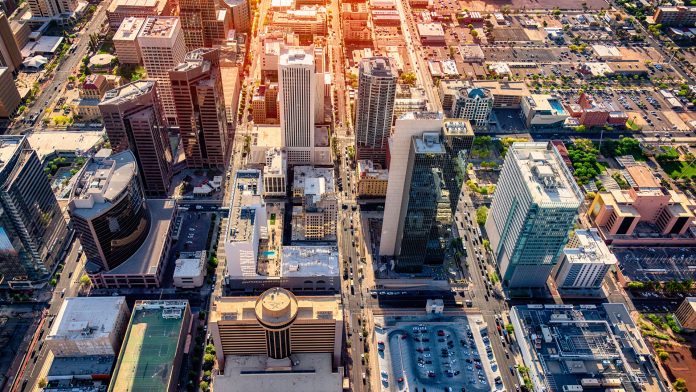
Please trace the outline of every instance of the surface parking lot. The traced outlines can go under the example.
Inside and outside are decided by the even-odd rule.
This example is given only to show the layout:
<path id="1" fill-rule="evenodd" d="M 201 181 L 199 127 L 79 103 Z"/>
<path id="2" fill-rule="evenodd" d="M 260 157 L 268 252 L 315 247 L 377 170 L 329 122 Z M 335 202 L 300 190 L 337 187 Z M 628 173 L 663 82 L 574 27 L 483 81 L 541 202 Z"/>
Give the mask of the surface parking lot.
<path id="1" fill-rule="evenodd" d="M 375 332 L 377 343 L 380 374 L 379 378 L 382 391 L 476 391 L 491 391 L 503 389 L 498 368 L 490 344 L 487 328 L 480 316 L 473 315 L 440 322 L 424 322 L 399 323 L 392 327 L 383 329 L 377 328 Z"/>

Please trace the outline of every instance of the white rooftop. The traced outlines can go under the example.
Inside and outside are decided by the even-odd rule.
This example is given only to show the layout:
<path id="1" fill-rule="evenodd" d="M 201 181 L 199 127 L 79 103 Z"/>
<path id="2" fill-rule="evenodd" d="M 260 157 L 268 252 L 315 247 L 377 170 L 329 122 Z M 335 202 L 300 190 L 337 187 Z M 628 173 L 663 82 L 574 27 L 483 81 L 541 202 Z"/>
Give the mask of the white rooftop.
<path id="1" fill-rule="evenodd" d="M 300 188 L 304 189 L 304 193 L 308 195 L 320 195 L 327 192 L 334 193 L 334 173 L 333 168 L 325 168 L 309 166 L 294 166 L 294 177 L 293 188 Z"/>
<path id="2" fill-rule="evenodd" d="M 206 251 L 199 251 L 188 255 L 181 254 L 182 257 L 176 260 L 173 277 L 178 277 L 182 278 L 199 276 L 202 270 L 207 267 L 205 266 L 206 258 Z"/>
<path id="3" fill-rule="evenodd" d="M 617 264 L 617 259 L 607 246 L 596 229 L 583 230 L 576 230 L 573 242 L 574 247 L 566 247 L 563 251 L 568 261 L 572 263 L 580 263 L 593 264 L 600 263 L 612 265 Z"/>
<path id="4" fill-rule="evenodd" d="M 125 297 L 120 296 L 116 297 L 73 297 L 65 299 L 54 321 L 51 329 L 46 339 L 63 340 L 87 340 L 109 335 L 118 322 L 119 310 L 125 302 Z"/>
<path id="5" fill-rule="evenodd" d="M 339 272 L 338 259 L 338 249 L 334 246 L 284 246 L 282 250 L 281 273 L 281 277 L 330 276 L 337 276 Z"/>
<path id="6" fill-rule="evenodd" d="M 66 131 L 53 130 L 49 131 L 35 131 L 27 135 L 31 146 L 37 153 L 40 159 L 49 154 L 59 151 L 67 151 L 74 152 L 80 155 L 93 149 L 105 136 L 105 131 Z"/>

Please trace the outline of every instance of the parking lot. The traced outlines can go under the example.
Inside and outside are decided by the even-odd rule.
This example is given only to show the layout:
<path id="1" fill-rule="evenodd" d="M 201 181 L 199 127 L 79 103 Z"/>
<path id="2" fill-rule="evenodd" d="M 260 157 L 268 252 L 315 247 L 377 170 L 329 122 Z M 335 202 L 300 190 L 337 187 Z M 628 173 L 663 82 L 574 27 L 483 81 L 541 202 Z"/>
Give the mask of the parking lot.
<path id="1" fill-rule="evenodd" d="M 615 248 L 614 252 L 620 264 L 618 264 L 623 275 L 634 281 L 663 281 L 676 280 L 681 281 L 685 279 L 696 279 L 696 256 L 693 251 L 687 248 Z"/>
<path id="2" fill-rule="evenodd" d="M 176 260 L 181 252 L 194 252 L 206 249 L 208 233 L 213 223 L 213 212 L 207 211 L 198 211 L 192 207 L 188 211 L 183 208 L 177 214 L 175 225 L 180 225 L 178 239 L 172 243 L 171 249 L 163 280 L 162 287 L 169 287 L 172 283 L 172 277 Z M 177 226 L 172 229 L 177 231 Z"/>
<path id="3" fill-rule="evenodd" d="M 503 389 L 497 364 L 490 344 L 487 327 L 483 322 L 482 316 L 468 315 L 436 322 L 426 321 L 400 322 L 385 329 L 375 328 L 376 344 L 378 348 L 379 380 L 382 391 L 463 391 L 490 391 Z"/>

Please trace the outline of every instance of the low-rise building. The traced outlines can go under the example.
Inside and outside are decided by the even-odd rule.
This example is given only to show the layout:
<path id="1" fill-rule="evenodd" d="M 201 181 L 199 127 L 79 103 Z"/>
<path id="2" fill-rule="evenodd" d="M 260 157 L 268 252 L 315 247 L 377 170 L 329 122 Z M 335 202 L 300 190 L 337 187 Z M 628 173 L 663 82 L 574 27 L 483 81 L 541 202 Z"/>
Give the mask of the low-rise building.
<path id="1" fill-rule="evenodd" d="M 175 263 L 175 267 L 173 275 L 173 283 L 175 287 L 188 289 L 200 287 L 203 285 L 207 269 L 207 253 L 204 249 L 203 251 L 189 252 L 182 253 Z"/>
<path id="2" fill-rule="evenodd" d="M 128 321 L 129 311 L 124 297 L 75 297 L 65 298 L 59 311 L 45 339 L 45 343 L 55 357 L 110 356 L 114 356 L 118 354 Z"/>
<path id="3" fill-rule="evenodd" d="M 650 392 L 662 392 L 667 390 L 656 367 L 656 362 L 649 347 L 643 339 L 641 333 L 624 304 L 618 303 L 605 303 L 601 305 L 537 305 L 515 306 L 511 309 L 510 318 L 524 366 L 528 370 L 526 374 L 533 391 L 554 391 L 557 380 L 561 381 L 564 391 L 581 391 L 585 388 L 614 388 L 619 387 Z"/>
<path id="4" fill-rule="evenodd" d="M 603 239 L 609 244 L 620 245 L 696 245 L 696 237 L 693 231 L 696 206 L 685 194 L 677 190 L 666 189 L 653 174 L 650 168 L 643 164 L 637 163 L 624 169 L 623 174 L 631 188 L 627 190 L 614 190 L 598 192 L 587 213 L 588 217 L 598 230 Z"/>
<path id="5" fill-rule="evenodd" d="M 356 168 L 358 177 L 357 184 L 357 192 L 359 197 L 385 197 L 388 183 L 388 170 L 382 169 L 377 165 L 373 164 L 372 160 L 359 160 Z"/>
<path id="6" fill-rule="evenodd" d="M 564 107 L 560 98 L 552 95 L 544 94 L 533 94 L 523 99 L 521 105 L 523 114 L 526 120 L 527 127 L 537 127 L 541 128 L 548 127 L 556 127 L 562 125 L 569 116 L 568 112 Z"/>
<path id="7" fill-rule="evenodd" d="M 589 128 L 601 126 L 608 124 L 615 125 L 624 125 L 628 119 L 628 115 L 624 112 L 618 111 L 610 104 L 595 100 L 593 96 L 583 92 L 578 99 L 577 103 L 568 105 L 567 109 L 571 117 L 577 118 L 580 125 L 583 125 Z"/>
<path id="8" fill-rule="evenodd" d="M 263 170 L 263 180 L 264 184 L 263 191 L 263 195 L 265 198 L 272 197 L 285 197 L 287 193 L 287 179 L 286 175 L 287 171 L 287 161 L 284 152 L 280 149 L 272 149 L 267 151 L 266 156 L 266 163 Z"/>
<path id="9" fill-rule="evenodd" d="M 292 190 L 293 197 L 298 204 L 293 207 L 293 240 L 335 240 L 337 229 L 338 198 L 335 189 L 333 174 L 333 168 L 322 168 L 307 166 L 294 166 L 294 178 Z"/>
<path id="10" fill-rule="evenodd" d="M 588 230 L 576 230 L 563 250 L 555 276 L 556 284 L 563 293 L 586 295 L 595 295 L 600 290 L 606 274 L 618 261 L 608 248 L 595 228 Z"/>
<path id="11" fill-rule="evenodd" d="M 346 42 L 366 42 L 371 40 L 372 34 L 371 24 L 369 20 L 369 11 L 366 3 L 341 3 L 341 12 L 343 32 L 343 37 Z"/>
<path id="12" fill-rule="evenodd" d="M 683 329 L 696 330 L 696 297 L 686 297 L 682 302 L 677 309 L 674 314 Z"/>
<path id="13" fill-rule="evenodd" d="M 660 24 L 664 26 L 693 26 L 696 21 L 696 6 L 685 6 L 669 6 L 657 7 L 657 8 L 653 17 L 655 24 Z"/>
<path id="14" fill-rule="evenodd" d="M 444 30 L 441 23 L 437 22 L 432 22 L 430 23 L 421 23 L 417 24 L 417 28 L 422 44 L 427 45 L 445 45 L 445 35 Z"/>
<path id="15" fill-rule="evenodd" d="M 473 87 L 488 89 L 493 97 L 493 109 L 517 109 L 521 108 L 522 100 L 531 94 L 525 82 L 507 81 L 473 81 Z"/>
<path id="16" fill-rule="evenodd" d="M 280 12 L 274 12 L 272 18 L 271 27 L 278 29 L 288 29 L 297 34 L 327 35 L 326 11 L 324 7 L 304 7 L 301 9 L 284 11 Z"/>

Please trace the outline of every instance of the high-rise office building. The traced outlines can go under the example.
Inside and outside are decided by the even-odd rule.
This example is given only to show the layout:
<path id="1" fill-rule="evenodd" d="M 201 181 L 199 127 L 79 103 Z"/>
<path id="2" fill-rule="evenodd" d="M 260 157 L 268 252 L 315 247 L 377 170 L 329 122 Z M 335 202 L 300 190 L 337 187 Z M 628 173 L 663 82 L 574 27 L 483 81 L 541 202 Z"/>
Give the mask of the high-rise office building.
<path id="1" fill-rule="evenodd" d="M 229 21 L 230 16 L 227 10 L 221 8 L 216 0 L 179 0 L 179 16 L 184 36 L 186 46 L 189 51 L 201 48 L 209 48 L 221 44 L 226 40 L 230 22 Z"/>
<path id="2" fill-rule="evenodd" d="M 450 197 L 442 170 L 448 158 L 439 129 L 437 132 L 425 132 L 411 139 L 407 176 L 402 203 L 396 242 L 396 270 L 404 272 L 419 272 L 425 264 L 439 264 L 443 262 L 445 252 L 450 241 L 452 220 L 452 213 L 450 207 Z"/>
<path id="3" fill-rule="evenodd" d="M 596 228 L 587 230 L 576 230 L 563 250 L 555 276 L 556 284 L 563 293 L 587 295 L 595 294 L 600 290 L 606 274 L 612 266 L 616 265 L 617 259 L 608 248 Z"/>
<path id="4" fill-rule="evenodd" d="M 149 79 L 154 79 L 158 82 L 157 89 L 168 125 L 176 125 L 176 110 L 172 94 L 168 71 L 183 62 L 186 56 L 186 47 L 180 22 L 178 17 L 156 16 L 158 17 L 148 17 L 138 36 L 138 44 L 146 72 Z"/>
<path id="5" fill-rule="evenodd" d="M 159 197 L 166 196 L 171 182 L 173 157 L 166 129 L 161 106 L 157 92 L 157 82 L 153 80 L 139 80 L 107 92 L 99 106 L 107 134 L 114 152 L 120 152 L 130 149 L 135 155 L 142 178 L 145 194 L 151 197 Z"/>
<path id="6" fill-rule="evenodd" d="M 392 124 L 397 81 L 398 76 L 388 57 L 371 57 L 363 60 L 360 65 L 358 78 L 359 82 L 356 104 L 355 133 L 355 142 L 357 158 L 361 160 L 367 159 L 384 166 L 386 162 L 387 139 L 389 136 Z"/>
<path id="7" fill-rule="evenodd" d="M 471 120 L 472 124 L 478 127 L 482 127 L 487 125 L 489 121 L 493 106 L 493 96 L 488 89 L 480 88 L 462 88 L 455 93 L 453 105 L 451 111 L 452 117 Z"/>
<path id="8" fill-rule="evenodd" d="M 469 152 L 473 146 L 474 138 L 474 131 L 470 121 L 465 119 L 447 119 L 443 121 L 442 133 L 443 141 L 448 157 L 443 169 L 446 184 L 451 196 L 451 210 L 455 211 L 457 206 L 461 189 L 464 183 L 467 168 Z"/>
<path id="9" fill-rule="evenodd" d="M 180 134 L 188 167 L 225 167 L 228 157 L 228 134 L 226 113 L 220 68 L 219 49 L 201 48 L 188 53 L 184 62 L 172 69 L 169 74 L 177 112 L 177 121 L 179 125 Z"/>
<path id="10" fill-rule="evenodd" d="M 21 102 L 21 98 L 13 78 L 12 73 L 9 68 L 0 66 L 0 86 L 3 86 L 0 89 L 0 118 L 9 118 L 15 113 Z"/>
<path id="11" fill-rule="evenodd" d="M 241 33 L 247 33 L 250 31 L 251 23 L 251 17 L 249 4 L 248 0 L 223 0 L 223 6 L 227 8 L 228 12 L 231 13 L 231 20 L 234 30 Z"/>
<path id="12" fill-rule="evenodd" d="M 316 81 L 314 57 L 313 50 L 299 47 L 290 47 L 281 49 L 279 61 L 279 81 L 281 142 L 287 153 L 287 160 L 290 165 L 312 163 L 315 143 L 314 132 Z"/>
<path id="13" fill-rule="evenodd" d="M 36 152 L 32 150 L 25 136 L 0 136 L 0 273 L 4 278 L 4 282 L 11 287 L 22 288 L 30 288 L 34 281 L 47 278 L 54 266 L 62 259 L 66 242 L 70 238 L 67 225 Z"/>
<path id="14" fill-rule="evenodd" d="M 68 16 L 70 14 L 77 8 L 77 0 L 30 0 L 28 1 L 33 18 L 52 18 L 64 15 Z"/>
<path id="15" fill-rule="evenodd" d="M 411 152 L 414 137 L 422 136 L 423 132 L 440 132 L 443 124 L 443 117 L 441 113 L 425 112 L 414 112 L 405 114 L 397 120 L 394 131 L 389 139 L 389 173 L 385 204 L 385 210 L 381 236 L 379 255 L 384 256 L 398 256 L 400 251 L 399 245 L 401 244 L 402 233 L 405 211 L 408 204 L 412 169 Z"/>
<path id="16" fill-rule="evenodd" d="M 22 56 L 9 23 L 7 16 L 2 12 L 0 12 L 0 65 L 9 68 L 10 72 L 13 72 L 21 66 L 22 62 Z"/>
<path id="17" fill-rule="evenodd" d="M 108 157 L 99 157 L 91 158 L 80 172 L 70 199 L 69 210 L 71 221 L 78 235 L 88 261 L 100 269 L 107 271 L 120 265 L 136 252 L 145 241 L 148 235 L 151 223 L 150 215 L 147 208 L 134 154 L 129 149 Z"/>
<path id="18" fill-rule="evenodd" d="M 543 287 L 553 267 L 557 262 L 568 239 L 568 234 L 575 222 L 583 197 L 573 177 L 556 148 L 550 143 L 514 143 L 507 152 L 485 227 L 490 241 L 490 245 L 505 284 L 510 287 Z"/>

